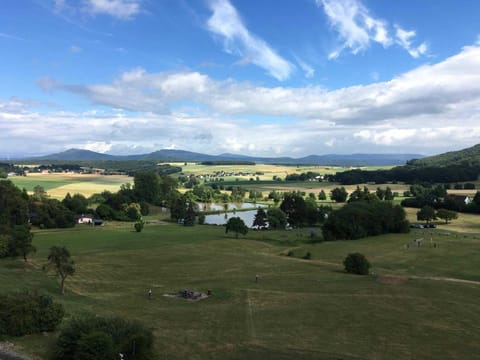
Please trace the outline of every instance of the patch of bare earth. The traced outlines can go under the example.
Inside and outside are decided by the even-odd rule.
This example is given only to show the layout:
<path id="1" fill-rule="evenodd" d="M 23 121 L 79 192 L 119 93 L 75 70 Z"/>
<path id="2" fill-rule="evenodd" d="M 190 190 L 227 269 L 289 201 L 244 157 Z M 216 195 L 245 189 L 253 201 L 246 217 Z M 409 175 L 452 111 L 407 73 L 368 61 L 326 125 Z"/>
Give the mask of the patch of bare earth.
<path id="1" fill-rule="evenodd" d="M 381 284 L 388 285 L 399 285 L 404 283 L 408 281 L 409 279 L 410 278 L 401 276 L 383 275 L 379 275 L 376 277 L 376 281 Z"/>

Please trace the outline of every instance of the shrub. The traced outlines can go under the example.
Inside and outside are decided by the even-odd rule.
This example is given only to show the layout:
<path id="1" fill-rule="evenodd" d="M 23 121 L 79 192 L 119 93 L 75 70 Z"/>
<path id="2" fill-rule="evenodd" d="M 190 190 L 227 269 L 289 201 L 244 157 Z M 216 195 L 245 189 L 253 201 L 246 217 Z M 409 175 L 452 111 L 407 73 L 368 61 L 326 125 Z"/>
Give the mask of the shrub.
<path id="1" fill-rule="evenodd" d="M 0 302 L 2 305 L 0 308 L 0 334 L 4 334 L 12 336 L 20 336 L 48 331 L 53 331 L 61 321 L 64 315 L 64 309 L 62 305 L 54 302 L 50 296 L 27 292 L 25 293 L 14 293 L 0 296 Z"/>
<path id="2" fill-rule="evenodd" d="M 363 275 L 367 275 L 369 272 L 370 264 L 363 254 L 357 253 L 350 253 L 345 259 L 343 263 L 345 267 L 346 272 L 356 274 Z"/>
<path id="3" fill-rule="evenodd" d="M 311 254 L 312 253 L 308 252 L 301 258 L 308 260 L 311 259 Z"/>
<path id="4" fill-rule="evenodd" d="M 139 221 L 134 224 L 134 229 L 135 227 L 136 232 L 141 232 L 143 230 L 145 223 L 145 222 L 141 220 Z"/>
<path id="5" fill-rule="evenodd" d="M 8 256 L 11 239 L 12 238 L 8 235 L 0 235 L 0 258 Z"/>
<path id="6" fill-rule="evenodd" d="M 97 331 L 93 331 L 89 333 L 82 335 L 77 344 L 77 349 L 75 355 L 75 359 L 82 360 L 112 360 L 117 358 L 115 355 L 114 350 L 113 341 L 112 337 L 104 332 Z"/>
<path id="7" fill-rule="evenodd" d="M 110 360 L 117 359 L 116 354 L 122 353 L 125 359 L 145 360 L 149 360 L 153 358 L 153 332 L 139 323 L 116 317 L 101 317 L 90 315 L 81 317 L 72 319 L 62 331 L 53 350 L 53 359 L 61 360 L 100 359 Z"/>

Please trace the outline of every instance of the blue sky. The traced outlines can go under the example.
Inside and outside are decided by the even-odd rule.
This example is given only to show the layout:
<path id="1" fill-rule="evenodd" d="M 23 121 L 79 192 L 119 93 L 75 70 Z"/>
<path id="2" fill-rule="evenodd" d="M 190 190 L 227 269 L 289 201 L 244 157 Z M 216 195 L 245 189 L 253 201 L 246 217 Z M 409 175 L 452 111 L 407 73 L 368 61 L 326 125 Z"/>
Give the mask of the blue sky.
<path id="1" fill-rule="evenodd" d="M 427 155 L 468 147 L 480 141 L 480 1 L 381 0 L 9 0 L 3 0 L 0 13 L 0 157 L 53 153 L 73 147 L 118 154 L 151 152 L 162 148 L 182 149 L 213 154 L 228 152 L 265 156 L 298 156 L 332 153 L 418 153 Z"/>

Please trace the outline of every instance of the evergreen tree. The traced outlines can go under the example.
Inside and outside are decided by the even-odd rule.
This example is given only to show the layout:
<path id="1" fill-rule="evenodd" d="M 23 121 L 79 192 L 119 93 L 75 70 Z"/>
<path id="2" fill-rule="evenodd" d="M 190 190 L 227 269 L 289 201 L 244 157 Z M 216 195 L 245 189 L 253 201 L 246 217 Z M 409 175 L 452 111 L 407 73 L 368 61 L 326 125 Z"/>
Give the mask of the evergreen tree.
<path id="1" fill-rule="evenodd" d="M 266 224 L 267 215 L 263 208 L 259 208 L 256 213 L 255 216 L 253 224 L 252 227 L 262 228 L 266 227 L 267 223 Z"/>

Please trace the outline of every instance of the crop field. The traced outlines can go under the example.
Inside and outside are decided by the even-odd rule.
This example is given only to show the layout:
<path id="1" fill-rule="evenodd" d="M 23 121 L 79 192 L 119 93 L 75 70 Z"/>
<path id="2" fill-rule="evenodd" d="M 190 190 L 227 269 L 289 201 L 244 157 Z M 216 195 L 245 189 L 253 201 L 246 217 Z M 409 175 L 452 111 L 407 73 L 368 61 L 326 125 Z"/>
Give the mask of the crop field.
<path id="1" fill-rule="evenodd" d="M 258 176 L 260 180 L 272 180 L 274 176 L 284 179 L 286 175 L 293 174 L 299 174 L 309 172 L 317 172 L 322 175 L 331 174 L 352 169 L 351 167 L 325 166 L 307 166 L 263 164 L 247 165 L 203 165 L 191 162 L 184 165 L 186 163 L 167 163 L 176 166 L 182 167 L 182 172 L 186 175 L 200 175 L 213 174 L 218 171 L 223 171 L 227 173 L 231 173 L 235 172 L 240 173 L 248 173 L 254 175 L 243 176 L 231 176 L 223 178 L 225 181 L 246 180 L 250 178 Z M 388 169 L 392 166 L 386 166 L 384 167 L 375 167 L 361 168 L 370 170 L 383 169 Z M 257 173 L 262 173 L 264 174 L 255 175 Z"/>
<path id="2" fill-rule="evenodd" d="M 51 173 L 51 174 L 30 173 L 25 177 L 13 177 L 8 179 L 20 188 L 24 188 L 31 193 L 36 185 L 42 186 L 47 191 L 48 195 L 54 198 L 63 199 L 67 193 L 72 194 L 79 193 L 87 197 L 95 193 L 99 193 L 105 190 L 115 192 L 119 190 L 121 185 L 129 182 L 133 184 L 133 178 L 123 175 L 111 175 L 79 174 Z"/>
<path id="3" fill-rule="evenodd" d="M 38 250 L 26 265 L 20 260 L 0 260 L 0 280 L 3 290 L 36 289 L 47 292 L 64 304 L 69 318 L 87 312 L 104 315 L 117 315 L 141 321 L 154 329 L 156 350 L 160 359 L 474 359 L 480 352 L 480 315 L 478 308 L 480 293 L 480 221 L 461 217 L 450 224 L 407 234 L 381 236 L 352 241 L 309 243 L 309 229 L 288 231 L 251 231 L 244 237 L 237 239 L 219 226 L 184 227 L 171 224 L 147 225 L 142 233 L 133 233 L 132 224 L 108 222 L 104 228 L 79 227 L 67 230 L 43 230 L 35 232 L 34 243 Z M 77 273 L 66 280 L 66 296 L 58 296 L 58 283 L 55 278 L 40 271 L 51 245 L 66 245 L 77 264 Z M 7 339 L 15 344 L 15 349 L 41 359 L 46 357 L 48 344 L 54 340 L 53 334 Z M 361 251 L 372 263 L 372 276 L 357 276 L 344 273 L 342 263 L 347 253 Z M 211 290 L 213 296 L 196 302 L 162 296 L 185 288 L 202 291 Z M 427 239 L 422 247 L 406 246 L 419 236 Z M 311 260 L 301 259 L 307 250 L 313 255 Z M 154 293 L 150 301 L 145 294 L 150 287 Z M 457 220 L 467 231 L 458 233 Z M 285 256 L 291 250 L 294 256 Z M 430 236 L 437 246 L 432 246 Z"/>
<path id="4" fill-rule="evenodd" d="M 332 174 L 339 171 L 344 171 L 350 169 L 345 167 L 303 166 L 292 166 L 260 164 L 239 166 L 235 165 L 214 165 L 210 166 L 193 163 L 188 163 L 186 167 L 183 163 L 169 163 L 176 166 L 181 166 L 185 175 L 199 175 L 212 174 L 216 171 L 254 173 L 259 172 L 264 174 L 258 176 L 260 181 L 256 181 L 257 175 L 226 177 L 222 183 L 226 186 L 231 185 L 244 187 L 250 190 L 262 191 L 265 197 L 272 190 L 284 192 L 289 191 L 301 191 L 318 194 L 323 189 L 327 194 L 338 185 L 334 183 L 311 181 L 294 181 L 284 182 L 273 181 L 273 175 L 283 179 L 287 174 L 302 173 L 310 171 L 322 174 Z M 31 193 L 36 185 L 40 185 L 46 190 L 49 196 L 59 199 L 63 199 L 67 193 L 73 194 L 79 193 L 87 197 L 93 194 L 106 190 L 114 192 L 119 190 L 122 184 L 133 183 L 133 178 L 123 175 L 107 175 L 54 173 L 49 174 L 31 173 L 24 177 L 14 177 L 8 178 L 19 187 L 27 189 Z M 391 189 L 401 194 L 408 189 L 408 185 L 398 184 L 388 184 Z M 361 184 L 360 187 L 367 186 L 371 191 L 375 191 L 377 187 L 385 188 L 387 185 L 381 185 Z M 349 193 L 355 190 L 356 186 L 345 186 Z M 373 170 L 380 167 L 368 167 Z M 181 189 L 182 193 L 187 190 Z M 250 181 L 251 177 L 255 181 Z"/>

